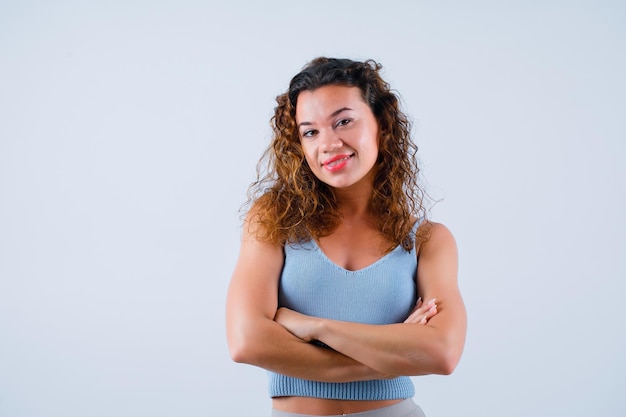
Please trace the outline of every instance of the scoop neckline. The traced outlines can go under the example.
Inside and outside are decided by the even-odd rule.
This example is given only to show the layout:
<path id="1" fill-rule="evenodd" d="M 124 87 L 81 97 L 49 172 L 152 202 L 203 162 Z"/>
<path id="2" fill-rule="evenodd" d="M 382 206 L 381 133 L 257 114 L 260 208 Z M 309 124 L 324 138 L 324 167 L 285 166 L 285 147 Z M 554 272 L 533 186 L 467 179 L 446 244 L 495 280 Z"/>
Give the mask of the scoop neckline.
<path id="1" fill-rule="evenodd" d="M 312 243 L 315 247 L 316 252 L 328 263 L 337 269 L 349 273 L 358 273 L 363 272 L 369 269 L 375 268 L 379 264 L 385 262 L 392 254 L 401 249 L 402 249 L 402 245 L 398 245 L 392 250 L 383 255 L 372 263 L 360 269 L 352 270 L 345 268 L 339 265 L 329 258 L 319 245 L 315 239 L 311 239 Z"/>

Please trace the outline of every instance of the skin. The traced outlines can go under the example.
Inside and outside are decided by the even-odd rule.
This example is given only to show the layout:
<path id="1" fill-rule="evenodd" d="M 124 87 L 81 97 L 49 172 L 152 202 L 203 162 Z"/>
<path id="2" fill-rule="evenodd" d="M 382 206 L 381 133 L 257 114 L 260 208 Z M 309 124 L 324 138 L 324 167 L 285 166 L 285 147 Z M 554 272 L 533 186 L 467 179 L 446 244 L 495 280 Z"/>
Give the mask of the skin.
<path id="1" fill-rule="evenodd" d="M 277 292 L 284 256 L 282 246 L 261 241 L 256 238 L 254 226 L 249 220 L 254 214 L 254 206 L 244 224 L 239 257 L 231 281 L 227 298 L 227 338 L 233 360 L 291 376 L 318 381 L 337 382 L 390 378 L 403 375 L 450 374 L 458 363 L 464 346 L 466 329 L 466 313 L 457 282 L 457 249 L 453 236 L 444 225 L 428 222 L 419 227 L 430 227 L 430 238 L 418 248 L 418 292 L 421 298 L 405 322 L 386 325 L 371 325 L 316 318 L 278 307 Z M 368 209 L 368 202 L 372 189 L 375 162 L 378 151 L 378 123 L 356 87 L 326 86 L 316 90 L 302 92 L 298 98 L 296 119 L 306 160 L 316 176 L 334 188 L 342 211 L 342 222 L 332 234 L 319 240 L 318 244 L 328 258 L 345 269 L 357 270 L 372 264 L 385 255 L 388 244 L 376 229 L 373 216 Z M 281 397 L 272 399 L 273 408 L 294 413 L 325 415 L 361 412 L 386 406 L 399 401 L 347 401 L 302 397 Z M 313 338 L 331 346 L 333 350 L 322 348 L 309 343 Z M 327 162 L 338 157 L 334 165 Z"/>
<path id="2" fill-rule="evenodd" d="M 372 168 L 378 156 L 378 124 L 369 107 L 363 100 L 359 89 L 355 87 L 333 86 L 326 86 L 313 91 L 304 91 L 299 95 L 296 110 L 296 120 L 305 157 L 310 168 L 320 180 L 331 186 L 344 191 L 352 190 L 354 194 L 367 196 L 371 187 Z M 343 157 L 337 165 L 327 163 L 338 157 Z"/>

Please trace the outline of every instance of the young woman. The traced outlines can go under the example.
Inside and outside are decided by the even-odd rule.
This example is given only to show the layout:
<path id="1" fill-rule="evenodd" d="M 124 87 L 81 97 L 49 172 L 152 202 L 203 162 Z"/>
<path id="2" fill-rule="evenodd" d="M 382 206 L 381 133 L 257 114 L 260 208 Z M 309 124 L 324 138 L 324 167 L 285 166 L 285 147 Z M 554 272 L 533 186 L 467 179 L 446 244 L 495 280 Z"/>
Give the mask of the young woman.
<path id="1" fill-rule="evenodd" d="M 310 415 L 325 416 L 357 414 L 361 417 L 424 416 L 420 408 L 413 401 L 414 389 L 410 376 L 452 373 L 462 354 L 466 330 L 466 313 L 457 282 L 457 251 L 454 239 L 447 227 L 427 220 L 417 179 L 416 147 L 410 139 L 410 123 L 400 110 L 398 100 L 380 74 L 381 65 L 373 61 L 359 62 L 346 59 L 316 58 L 291 80 L 288 92 L 278 96 L 273 123 L 274 137 L 263 158 L 268 167 L 251 187 L 250 204 L 244 224 L 240 253 L 231 281 L 227 301 L 227 337 L 233 360 L 267 369 L 273 417 Z"/>

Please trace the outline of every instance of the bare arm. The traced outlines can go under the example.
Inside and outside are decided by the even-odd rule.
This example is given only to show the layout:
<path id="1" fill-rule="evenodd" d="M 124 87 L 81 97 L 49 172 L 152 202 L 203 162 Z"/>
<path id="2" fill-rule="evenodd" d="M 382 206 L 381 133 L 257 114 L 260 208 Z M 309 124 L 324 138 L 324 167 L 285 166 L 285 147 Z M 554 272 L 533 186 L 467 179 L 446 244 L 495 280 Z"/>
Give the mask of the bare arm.
<path id="1" fill-rule="evenodd" d="M 418 268 L 418 291 L 426 301 L 436 298 L 436 311 L 424 326 L 421 316 L 400 324 L 380 325 L 372 325 L 315 318 L 284 309 L 279 310 L 276 320 L 296 335 L 304 340 L 316 339 L 322 341 L 336 350 L 384 374 L 400 375 L 447 374 L 452 372 L 458 363 L 464 346 L 466 330 L 466 313 L 457 282 L 457 253 L 456 244 L 452 235 L 443 225 L 433 224 L 429 241 L 421 245 Z"/>
<path id="2" fill-rule="evenodd" d="M 248 220 L 244 225 L 240 253 L 228 290 L 226 314 L 227 338 L 231 356 L 234 361 L 253 365 L 286 375 L 312 380 L 328 382 L 342 382 L 385 378 L 386 376 L 353 359 L 335 351 L 313 345 L 296 337 L 274 320 L 277 309 L 277 298 L 279 279 L 283 263 L 283 251 L 281 247 L 257 240 L 250 230 Z"/>

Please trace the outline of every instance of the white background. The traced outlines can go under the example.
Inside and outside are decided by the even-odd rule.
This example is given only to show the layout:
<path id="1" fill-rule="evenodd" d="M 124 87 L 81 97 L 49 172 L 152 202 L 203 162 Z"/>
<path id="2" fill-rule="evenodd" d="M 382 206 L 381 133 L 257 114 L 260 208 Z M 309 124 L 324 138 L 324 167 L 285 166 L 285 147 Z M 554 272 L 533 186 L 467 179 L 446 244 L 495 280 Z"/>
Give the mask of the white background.
<path id="1" fill-rule="evenodd" d="M 457 237 L 461 257 L 460 280 L 470 319 L 465 355 L 453 376 L 415 377 L 416 399 L 429 416 L 626 416 L 625 316 L 626 156 L 626 7 L 622 1 L 232 1 L 5 1 L 0 2 L 0 417 L 169 416 L 269 416 L 264 370 L 230 362 L 225 341 L 224 304 L 227 285 L 237 255 L 240 223 L 238 210 L 254 177 L 256 162 L 268 141 L 275 96 L 286 89 L 289 79 L 309 60 L 320 55 L 376 59 L 385 66 L 384 76 L 399 93 L 413 122 L 427 188 L 439 202 L 431 217 L 448 225 Z"/>

